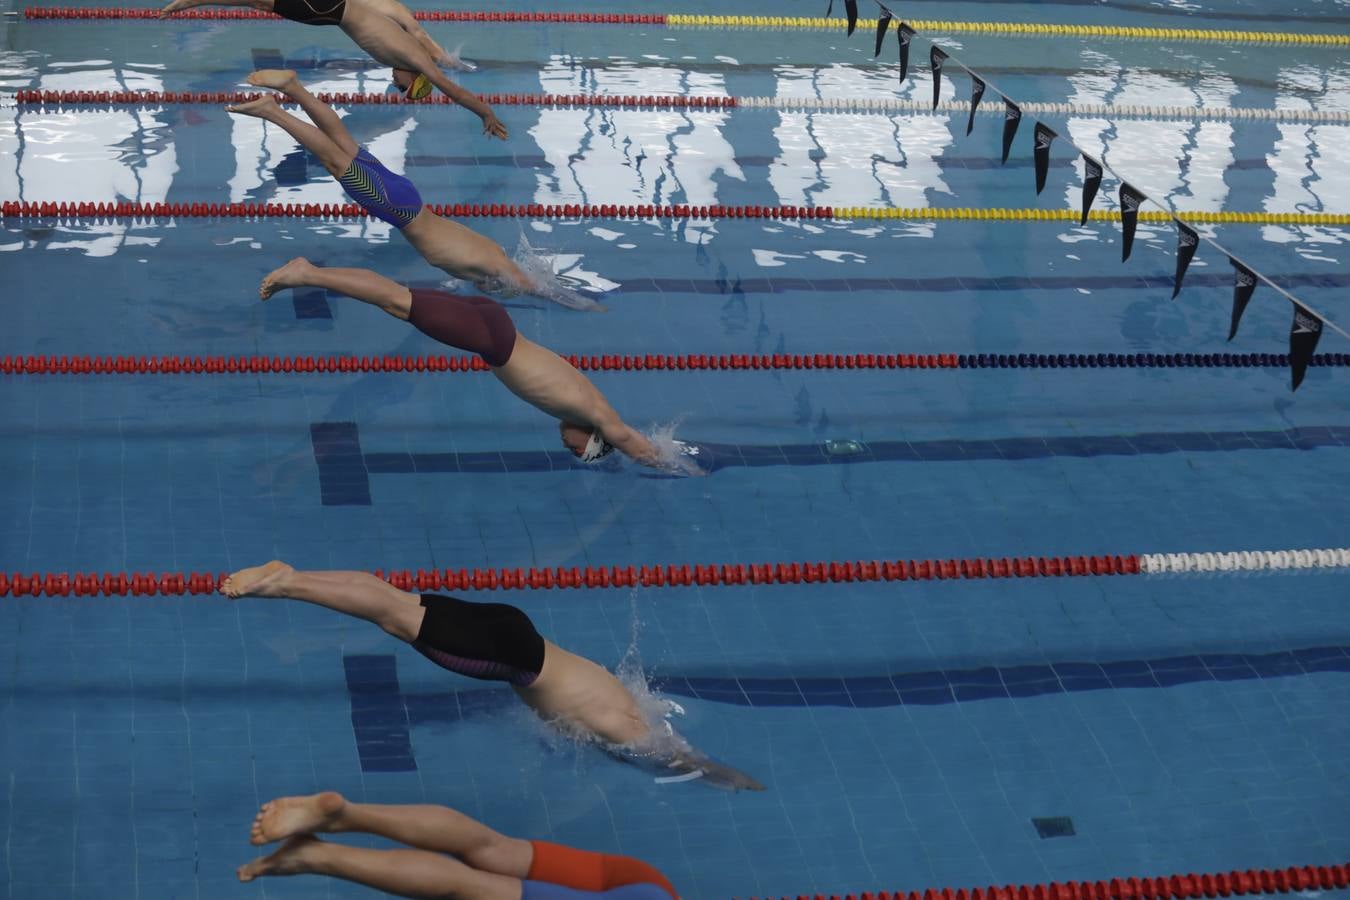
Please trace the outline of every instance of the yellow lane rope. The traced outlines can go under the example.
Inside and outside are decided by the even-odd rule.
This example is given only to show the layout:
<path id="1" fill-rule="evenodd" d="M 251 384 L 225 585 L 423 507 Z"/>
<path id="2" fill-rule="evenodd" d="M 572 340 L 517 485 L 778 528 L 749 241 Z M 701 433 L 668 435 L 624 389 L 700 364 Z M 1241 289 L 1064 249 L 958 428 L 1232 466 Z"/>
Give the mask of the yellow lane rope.
<path id="1" fill-rule="evenodd" d="M 1350 46 L 1350 35 L 1229 30 L 1034 23 L 964 22 L 937 20 L 905 19 L 907 24 L 919 31 L 946 34 L 983 34 L 1094 37 L 1241 43 L 1271 43 L 1313 46 Z M 838 30 L 846 29 L 846 22 L 842 17 L 822 18 L 809 17 L 666 14 L 666 26 Z M 865 33 L 876 28 L 876 19 L 859 20 L 857 28 Z"/>
<path id="2" fill-rule="evenodd" d="M 892 208 L 835 206 L 832 211 L 835 219 L 879 219 L 925 221 L 948 220 L 999 221 L 1066 221 L 1079 222 L 1082 211 L 1070 209 L 1000 208 Z M 1176 214 L 1185 221 L 1195 224 L 1246 224 L 1350 227 L 1350 214 L 1326 213 L 1288 213 L 1216 211 L 1196 212 L 1181 211 Z M 1139 211 L 1138 221 L 1144 223 L 1166 223 L 1172 220 L 1171 214 L 1158 210 Z M 1088 216 L 1091 221 L 1121 221 L 1120 211 L 1115 210 L 1092 210 Z"/>

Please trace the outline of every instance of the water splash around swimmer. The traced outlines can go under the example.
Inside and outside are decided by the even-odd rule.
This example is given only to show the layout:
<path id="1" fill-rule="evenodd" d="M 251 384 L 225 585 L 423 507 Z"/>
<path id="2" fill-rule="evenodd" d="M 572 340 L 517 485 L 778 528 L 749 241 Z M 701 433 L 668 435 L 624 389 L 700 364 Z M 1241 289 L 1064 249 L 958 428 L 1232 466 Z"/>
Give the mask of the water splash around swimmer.
<path id="1" fill-rule="evenodd" d="M 675 437 L 676 430 L 681 426 L 683 420 L 674 420 L 669 422 L 655 425 L 642 433 L 657 452 L 660 463 L 658 467 L 673 474 L 696 477 L 708 475 L 708 471 L 700 465 L 701 452 L 698 445 L 680 440 Z"/>
<path id="2" fill-rule="evenodd" d="M 508 285 L 497 278 L 480 284 L 480 288 L 496 296 L 525 292 L 556 302 L 571 309 L 582 311 L 605 311 L 606 307 L 593 299 L 576 291 L 565 277 L 554 271 L 554 260 L 532 246 L 522 229 L 519 235 L 519 244 L 512 260 L 525 276 L 527 284 L 519 286 Z"/>

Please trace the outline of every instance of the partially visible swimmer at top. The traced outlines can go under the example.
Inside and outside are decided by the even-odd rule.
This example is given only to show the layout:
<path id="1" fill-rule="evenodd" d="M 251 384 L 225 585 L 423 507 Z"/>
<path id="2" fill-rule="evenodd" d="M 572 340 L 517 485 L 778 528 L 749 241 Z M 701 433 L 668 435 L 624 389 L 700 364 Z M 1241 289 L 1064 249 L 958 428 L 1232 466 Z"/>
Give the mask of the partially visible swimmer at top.
<path id="1" fill-rule="evenodd" d="M 610 671 L 541 637 L 524 611 L 506 604 L 471 602 L 443 595 L 407 593 L 368 573 L 352 571 L 301 572 L 281 561 L 236 571 L 223 582 L 220 591 L 230 598 L 256 597 L 300 600 L 374 623 L 444 669 L 473 678 L 505 682 L 540 718 L 574 736 L 601 741 L 609 752 L 623 759 L 639 762 L 674 780 L 694 780 L 726 790 L 764 790 L 762 783 L 693 749 L 664 720 L 653 723 L 631 691 Z"/>
<path id="2" fill-rule="evenodd" d="M 247 6 L 307 25 L 336 25 L 375 60 L 392 67 L 394 84 L 411 100 L 421 100 L 437 87 L 455 102 L 479 116 L 485 133 L 506 140 L 508 133 L 491 108 L 474 94 L 451 81 L 441 69 L 442 65 L 463 69 L 468 67 L 434 41 L 407 8 L 397 0 L 174 0 L 160 12 L 161 18 L 170 18 L 174 13 L 204 5 Z"/>
<path id="3" fill-rule="evenodd" d="M 559 355 L 519 334 L 507 311 L 491 298 L 466 296 L 427 289 L 410 289 L 370 270 L 318 266 L 299 256 L 266 276 L 258 288 L 264 301 L 281 289 L 311 286 L 343 294 L 377 307 L 448 346 L 477 354 L 490 366 L 494 375 L 516 396 L 558 420 L 563 445 L 580 461 L 593 464 L 617 449 L 636 462 L 675 474 L 705 475 L 691 458 L 671 452 L 672 440 L 653 440 L 627 425 L 591 381 Z"/>
<path id="4" fill-rule="evenodd" d="M 551 300 L 574 309 L 603 312 L 604 306 L 587 297 L 526 273 L 493 241 L 462 224 L 437 215 L 425 207 L 419 193 L 410 180 L 387 169 L 364 148 L 358 145 L 333 109 L 310 94 L 291 70 L 258 70 L 248 77 L 249 84 L 282 92 L 301 107 L 315 124 L 306 123 L 283 109 L 272 94 L 226 108 L 232 113 L 256 117 L 279 126 L 319 159 L 348 195 L 371 215 L 393 226 L 428 263 L 459 279 L 473 283 L 481 291 L 527 294 Z"/>

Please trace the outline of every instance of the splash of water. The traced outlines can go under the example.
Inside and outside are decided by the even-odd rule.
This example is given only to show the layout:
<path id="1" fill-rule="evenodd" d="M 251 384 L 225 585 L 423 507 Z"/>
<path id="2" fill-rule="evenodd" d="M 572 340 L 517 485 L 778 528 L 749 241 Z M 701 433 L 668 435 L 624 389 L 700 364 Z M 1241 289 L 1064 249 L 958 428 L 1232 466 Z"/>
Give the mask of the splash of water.
<path id="1" fill-rule="evenodd" d="M 552 259 L 535 249 L 521 229 L 519 236 L 519 244 L 513 260 L 525 277 L 526 283 L 522 286 L 526 292 L 558 303 L 572 309 L 584 311 L 605 311 L 606 307 L 592 299 L 577 292 L 566 278 L 555 272 Z M 508 292 L 512 286 L 502 283 L 499 278 L 479 286 L 489 292 Z"/>
<path id="2" fill-rule="evenodd" d="M 643 434 L 657 452 L 659 461 L 657 467 L 674 474 L 696 477 L 708 474 L 700 464 L 701 451 L 697 445 L 676 439 L 674 435 L 678 427 L 682 424 L 682 420 L 675 420 L 653 426 Z"/>

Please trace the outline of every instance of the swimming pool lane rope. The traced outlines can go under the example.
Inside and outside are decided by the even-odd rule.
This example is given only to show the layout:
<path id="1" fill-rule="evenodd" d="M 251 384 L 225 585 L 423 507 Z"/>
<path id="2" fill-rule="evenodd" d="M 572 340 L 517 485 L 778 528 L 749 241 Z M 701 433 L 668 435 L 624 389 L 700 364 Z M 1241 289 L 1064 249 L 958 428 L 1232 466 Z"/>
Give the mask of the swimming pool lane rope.
<path id="1" fill-rule="evenodd" d="M 458 218 L 600 219 L 617 220 L 695 219 L 704 220 L 750 219 L 797 220 L 1013 221 L 1080 222 L 1082 211 L 1069 209 L 937 207 L 917 208 L 758 206 L 614 204 L 426 204 L 434 214 Z M 0 219 L 54 218 L 67 221 L 112 219 L 201 218 L 311 218 L 334 219 L 367 217 L 365 209 L 356 204 L 206 203 L 73 202 L 7 201 L 0 203 Z M 1350 213 L 1294 213 L 1207 211 L 1177 213 L 1188 221 L 1201 224 L 1240 224 L 1350 227 Z M 1172 213 L 1161 210 L 1139 210 L 1138 222 L 1164 224 L 1173 222 Z M 1120 211 L 1093 209 L 1089 221 L 1121 222 Z"/>
<path id="2" fill-rule="evenodd" d="M 935 109 L 929 102 L 897 98 L 829 97 L 761 97 L 653 95 L 538 94 L 500 93 L 479 95 L 479 99 L 492 106 L 531 106 L 553 109 L 615 109 L 665 111 L 674 110 L 707 111 L 739 109 L 766 109 L 793 112 L 856 113 L 969 116 L 970 102 L 962 100 L 942 101 Z M 1305 124 L 1350 123 L 1350 111 L 1297 109 L 1210 107 L 1184 107 L 1138 104 L 1028 103 L 1020 105 L 1024 114 L 1062 116 L 1072 118 L 1136 118 L 1158 120 L 1213 121 L 1267 121 Z M 148 107 L 168 105 L 245 103 L 263 96 L 258 92 L 116 91 L 20 89 L 14 99 L 20 107 L 55 108 L 82 106 L 113 108 L 127 106 Z M 420 100 L 410 100 L 402 93 L 354 93 L 320 92 L 315 95 L 321 102 L 334 106 L 377 105 L 458 106 L 446 95 L 434 94 Z M 1004 116 L 1003 110 L 984 105 L 976 114 L 988 118 Z M 283 104 L 295 105 L 283 95 L 272 95 Z"/>
<path id="3" fill-rule="evenodd" d="M 1288 354 L 1254 353 L 1202 353 L 900 354 L 855 353 L 851 354 L 724 354 L 566 355 L 562 357 L 580 371 L 635 372 L 816 370 L 835 371 L 884 370 L 1032 369 L 1153 369 L 1286 368 L 1291 364 Z M 189 356 L 12 355 L 0 357 L 0 375 L 54 376 L 59 375 L 170 375 L 412 373 L 485 373 L 491 368 L 478 356 Z M 1312 355 L 1308 364 L 1313 367 L 1350 367 L 1350 353 Z"/>
<path id="4" fill-rule="evenodd" d="M 943 20 L 907 20 L 909 25 L 921 31 L 936 31 L 945 34 L 973 34 L 1103 38 L 1255 44 L 1289 44 L 1307 46 L 1350 46 L 1350 35 L 1256 31 L 1221 29 L 1187 29 L 1103 25 L 1000 22 L 966 22 Z M 435 10 L 414 10 L 414 17 L 421 21 L 520 24 L 595 24 L 665 26 L 675 28 L 760 29 L 842 31 L 848 26 L 840 19 L 817 17 L 673 14 L 631 14 Z M 29 6 L 25 10 L 25 18 L 33 20 L 161 20 L 158 8 Z M 192 20 L 274 20 L 280 18 L 271 13 L 244 9 L 195 9 L 176 13 L 170 18 Z M 876 19 L 857 21 L 860 28 L 875 28 Z"/>
<path id="5" fill-rule="evenodd" d="M 1263 551 L 1110 555 L 987 557 L 953 559 L 765 562 L 758 564 L 650 564 L 618 566 L 377 570 L 372 573 L 403 590 L 531 590 L 654 587 L 692 587 L 1041 578 L 1187 574 L 1232 574 L 1343 569 L 1350 566 L 1350 548 Z M 89 596 L 204 595 L 216 593 L 229 573 L 189 572 L 54 572 L 26 574 L 0 572 L 0 596 Z"/>

